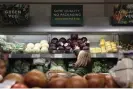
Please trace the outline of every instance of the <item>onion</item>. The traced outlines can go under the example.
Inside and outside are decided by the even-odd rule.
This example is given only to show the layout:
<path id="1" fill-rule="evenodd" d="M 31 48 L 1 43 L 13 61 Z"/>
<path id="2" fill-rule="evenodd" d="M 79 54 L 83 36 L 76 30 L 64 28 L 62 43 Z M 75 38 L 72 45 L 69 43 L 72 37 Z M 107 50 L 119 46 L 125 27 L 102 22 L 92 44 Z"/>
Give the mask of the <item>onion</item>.
<path id="1" fill-rule="evenodd" d="M 17 82 L 15 83 L 24 83 L 24 79 L 22 75 L 15 73 L 10 73 L 12 74 L 8 74 L 4 79 L 5 80 L 13 80 Z"/>
<path id="2" fill-rule="evenodd" d="M 105 87 L 106 88 L 118 88 L 118 86 L 113 79 L 111 75 L 105 75 L 106 80 Z"/>
<path id="3" fill-rule="evenodd" d="M 88 87 L 87 82 L 83 77 L 79 76 L 74 76 L 70 78 L 69 78 L 67 82 L 66 83 L 66 88 L 87 88 Z"/>
<path id="4" fill-rule="evenodd" d="M 29 72 L 25 75 L 24 80 L 25 78 L 25 83 L 30 87 L 38 87 L 43 88 L 47 86 L 47 81 L 46 77 L 44 73 L 37 70 L 33 70 Z"/>
<path id="5" fill-rule="evenodd" d="M 91 88 L 104 88 L 105 84 L 105 76 L 103 74 L 91 73 L 86 75 L 83 77 L 87 80 L 88 84 L 88 87 Z"/>
<path id="6" fill-rule="evenodd" d="M 49 88 L 65 88 L 65 85 L 68 79 L 64 77 L 59 76 L 59 77 L 52 78 L 49 82 L 48 85 Z"/>

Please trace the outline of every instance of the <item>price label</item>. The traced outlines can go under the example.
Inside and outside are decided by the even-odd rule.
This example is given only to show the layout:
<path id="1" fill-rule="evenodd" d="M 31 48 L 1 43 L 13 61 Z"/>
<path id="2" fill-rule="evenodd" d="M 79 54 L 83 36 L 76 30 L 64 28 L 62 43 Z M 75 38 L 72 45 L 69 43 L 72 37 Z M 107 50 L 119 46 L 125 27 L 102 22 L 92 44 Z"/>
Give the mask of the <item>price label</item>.
<path id="1" fill-rule="evenodd" d="M 96 58 L 96 54 L 94 54 L 90 55 L 94 58 Z"/>
<path id="2" fill-rule="evenodd" d="M 32 54 L 32 58 L 40 58 L 40 54 Z"/>
<path id="3" fill-rule="evenodd" d="M 64 56 L 61 54 L 55 54 L 54 57 L 57 58 L 62 58 Z"/>
<path id="4" fill-rule="evenodd" d="M 98 54 L 98 57 L 101 58 L 105 58 L 106 56 L 106 54 Z"/>
<path id="5" fill-rule="evenodd" d="M 12 54 L 9 54 L 8 57 L 11 58 L 12 56 Z"/>
<path id="6" fill-rule="evenodd" d="M 116 56 L 113 54 L 106 54 L 106 57 L 109 57 L 112 58 Z"/>
<path id="7" fill-rule="evenodd" d="M 72 67 L 73 65 L 74 64 L 69 64 L 69 67 Z"/>

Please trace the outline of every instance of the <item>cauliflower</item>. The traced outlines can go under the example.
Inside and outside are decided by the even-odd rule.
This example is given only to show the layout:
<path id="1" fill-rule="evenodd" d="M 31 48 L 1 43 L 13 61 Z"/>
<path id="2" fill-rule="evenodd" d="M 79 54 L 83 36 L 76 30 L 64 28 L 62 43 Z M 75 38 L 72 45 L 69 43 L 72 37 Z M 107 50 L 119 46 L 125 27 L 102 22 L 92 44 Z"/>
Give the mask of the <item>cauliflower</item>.
<path id="1" fill-rule="evenodd" d="M 46 47 L 42 47 L 41 49 L 41 53 L 48 53 L 48 48 Z"/>
<path id="2" fill-rule="evenodd" d="M 47 40 L 43 40 L 39 43 L 41 44 L 48 43 L 48 41 Z"/>
<path id="3" fill-rule="evenodd" d="M 32 48 L 30 49 L 34 48 L 34 44 L 32 43 L 28 43 L 27 46 L 27 48 Z"/>
<path id="4" fill-rule="evenodd" d="M 44 43 L 40 45 L 43 47 L 45 47 L 49 48 L 49 44 L 48 43 Z"/>
<path id="5" fill-rule="evenodd" d="M 40 53 L 40 48 L 38 47 L 34 47 L 33 50 L 34 53 Z"/>
<path id="6" fill-rule="evenodd" d="M 36 47 L 41 48 L 41 44 L 40 43 L 36 43 L 35 46 Z"/>
<path id="7" fill-rule="evenodd" d="M 30 48 L 26 48 L 25 51 L 25 53 L 32 53 L 33 51 L 34 50 Z"/>

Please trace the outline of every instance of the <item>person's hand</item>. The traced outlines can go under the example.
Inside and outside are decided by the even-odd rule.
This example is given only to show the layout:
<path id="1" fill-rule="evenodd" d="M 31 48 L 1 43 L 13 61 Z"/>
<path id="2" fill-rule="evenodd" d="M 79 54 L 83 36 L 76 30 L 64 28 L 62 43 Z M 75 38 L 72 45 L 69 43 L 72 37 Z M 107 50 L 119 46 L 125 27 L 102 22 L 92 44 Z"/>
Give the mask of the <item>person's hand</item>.
<path id="1" fill-rule="evenodd" d="M 79 67 L 74 63 L 73 62 L 73 67 L 75 68 Z"/>

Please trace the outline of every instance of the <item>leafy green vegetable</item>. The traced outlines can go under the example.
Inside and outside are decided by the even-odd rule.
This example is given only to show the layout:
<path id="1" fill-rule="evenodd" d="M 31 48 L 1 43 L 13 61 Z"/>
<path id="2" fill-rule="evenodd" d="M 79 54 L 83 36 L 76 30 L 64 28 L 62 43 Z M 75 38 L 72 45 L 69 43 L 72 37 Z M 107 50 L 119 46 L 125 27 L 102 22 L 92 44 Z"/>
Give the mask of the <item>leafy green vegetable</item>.
<path id="1" fill-rule="evenodd" d="M 107 73 L 109 69 L 108 70 L 108 65 L 106 64 L 101 63 L 100 61 L 98 61 L 94 62 L 94 63 L 92 71 L 96 73 Z"/>

